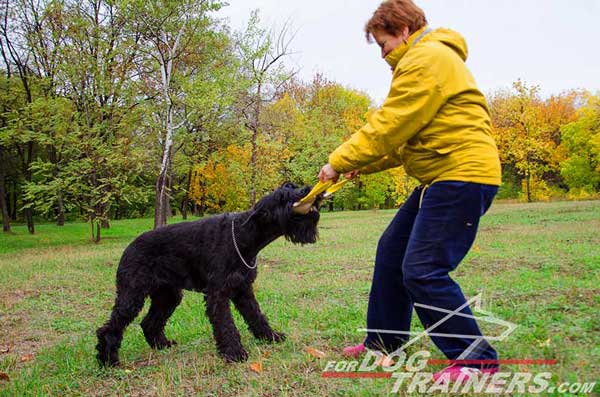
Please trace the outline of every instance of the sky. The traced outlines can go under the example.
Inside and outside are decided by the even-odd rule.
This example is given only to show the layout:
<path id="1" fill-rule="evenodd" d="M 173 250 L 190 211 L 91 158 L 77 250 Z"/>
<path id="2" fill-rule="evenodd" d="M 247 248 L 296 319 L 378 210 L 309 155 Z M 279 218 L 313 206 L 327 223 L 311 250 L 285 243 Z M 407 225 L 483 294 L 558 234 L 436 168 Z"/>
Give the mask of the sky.
<path id="1" fill-rule="evenodd" d="M 596 92 L 600 90 L 600 0 L 415 0 L 424 11 L 431 27 L 446 27 L 457 31 L 465 37 L 469 50 L 467 64 L 482 91 L 488 95 L 499 89 L 509 89 L 514 81 L 521 79 L 529 85 L 539 85 L 543 96 L 557 94 L 568 89 L 583 88 Z M 286 61 L 289 66 L 299 71 L 300 78 L 309 82 L 316 73 L 322 73 L 327 78 L 348 87 L 365 92 L 377 103 L 381 103 L 387 94 L 391 76 L 390 68 L 381 57 L 378 45 L 366 43 L 363 30 L 365 24 L 379 4 L 381 0 L 229 0 L 230 4 L 219 11 L 220 16 L 226 17 L 234 30 L 244 30 L 252 9 L 259 9 L 263 27 L 278 30 L 288 18 L 297 33 L 291 46 L 295 54 Z"/>

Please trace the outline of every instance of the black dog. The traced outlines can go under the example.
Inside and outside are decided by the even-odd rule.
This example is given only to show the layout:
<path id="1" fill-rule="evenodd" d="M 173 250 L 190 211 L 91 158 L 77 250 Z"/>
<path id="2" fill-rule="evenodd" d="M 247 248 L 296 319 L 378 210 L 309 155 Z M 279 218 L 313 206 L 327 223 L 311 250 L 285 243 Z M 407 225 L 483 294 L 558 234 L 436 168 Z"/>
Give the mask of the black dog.
<path id="1" fill-rule="evenodd" d="M 262 199 L 250 211 L 239 213 L 228 213 L 192 222 L 187 222 L 168 226 L 142 234 L 125 249 L 117 270 L 116 283 L 117 295 L 110 320 L 97 330 L 97 358 L 101 365 L 119 365 L 118 353 L 124 330 L 140 312 L 148 295 L 151 299 L 151 306 L 141 325 L 145 338 L 151 347 L 160 349 L 172 346 L 175 342 L 167 339 L 164 333 L 165 324 L 182 299 L 182 289 L 205 293 L 206 311 L 212 325 L 218 351 L 226 361 L 244 361 L 249 357 L 242 345 L 230 311 L 230 299 L 241 314 L 255 338 L 278 343 L 286 338 L 284 334 L 274 331 L 261 311 L 254 295 L 252 285 L 257 275 L 255 261 L 259 251 L 282 235 L 291 242 L 301 244 L 314 243 L 317 238 L 320 197 L 307 214 L 298 214 L 292 210 L 292 205 L 310 191 L 309 187 L 299 188 L 289 182 Z"/>

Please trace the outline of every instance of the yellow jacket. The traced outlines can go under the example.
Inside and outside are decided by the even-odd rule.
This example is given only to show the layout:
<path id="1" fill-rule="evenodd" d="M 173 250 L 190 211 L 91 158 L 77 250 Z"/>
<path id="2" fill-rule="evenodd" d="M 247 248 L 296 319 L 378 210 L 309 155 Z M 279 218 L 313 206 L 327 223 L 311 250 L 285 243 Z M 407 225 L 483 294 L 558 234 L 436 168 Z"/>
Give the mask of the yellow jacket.
<path id="1" fill-rule="evenodd" d="M 491 134 L 491 124 L 489 111 L 484 95 L 479 91 L 471 74 L 464 63 L 467 57 L 467 48 L 464 39 L 456 32 L 446 29 L 438 29 L 428 32 L 423 28 L 410 36 L 406 44 L 401 45 L 388 54 L 386 61 L 392 66 L 393 76 L 390 91 L 381 108 L 368 116 L 368 122 L 330 155 L 329 162 L 336 171 L 342 173 L 357 169 L 364 173 L 371 173 L 403 165 L 407 174 L 426 184 L 446 180 L 451 180 L 496 185 L 501 184 L 501 172 L 498 152 Z"/>

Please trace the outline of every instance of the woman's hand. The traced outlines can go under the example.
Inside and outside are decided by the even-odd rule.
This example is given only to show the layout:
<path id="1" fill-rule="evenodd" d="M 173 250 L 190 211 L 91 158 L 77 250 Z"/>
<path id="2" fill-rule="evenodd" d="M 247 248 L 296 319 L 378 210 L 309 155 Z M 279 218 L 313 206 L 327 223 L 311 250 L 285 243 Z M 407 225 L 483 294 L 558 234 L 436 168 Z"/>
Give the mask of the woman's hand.
<path id="1" fill-rule="evenodd" d="M 323 166 L 320 171 L 318 177 L 321 182 L 325 182 L 331 180 L 336 183 L 339 177 L 339 173 L 328 163 Z"/>
<path id="2" fill-rule="evenodd" d="M 348 172 L 344 174 L 345 178 L 348 179 L 352 179 L 356 177 L 359 173 L 359 170 L 354 170 L 349 172 Z"/>

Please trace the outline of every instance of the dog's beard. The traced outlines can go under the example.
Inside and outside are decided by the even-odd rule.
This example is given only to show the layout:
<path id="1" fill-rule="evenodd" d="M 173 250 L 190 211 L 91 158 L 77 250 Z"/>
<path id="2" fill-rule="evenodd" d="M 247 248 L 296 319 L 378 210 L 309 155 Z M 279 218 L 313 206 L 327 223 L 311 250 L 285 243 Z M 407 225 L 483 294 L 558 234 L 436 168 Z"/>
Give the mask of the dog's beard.
<path id="1" fill-rule="evenodd" d="M 284 232 L 285 238 L 295 244 L 311 244 L 316 242 L 318 237 L 318 230 L 317 226 L 319 218 L 319 212 L 312 212 L 306 215 L 293 216 L 287 220 L 287 223 Z"/>

